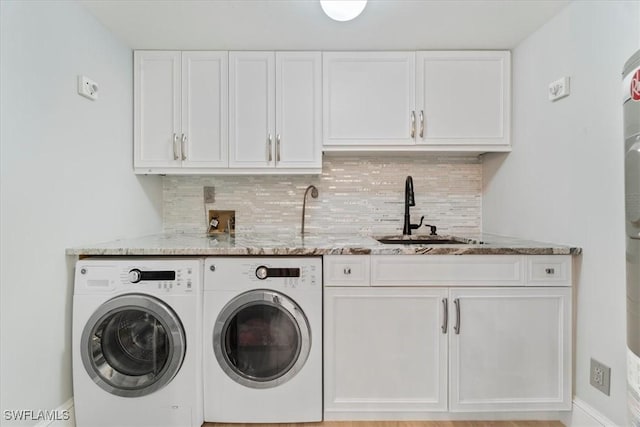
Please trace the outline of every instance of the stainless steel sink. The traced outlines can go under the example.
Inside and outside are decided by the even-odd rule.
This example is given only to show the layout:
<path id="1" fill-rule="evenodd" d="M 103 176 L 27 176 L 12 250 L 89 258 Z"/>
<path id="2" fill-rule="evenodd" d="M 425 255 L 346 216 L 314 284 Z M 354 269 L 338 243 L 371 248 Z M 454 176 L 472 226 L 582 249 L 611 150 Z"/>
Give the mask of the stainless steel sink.
<path id="1" fill-rule="evenodd" d="M 451 236 L 436 236 L 414 235 L 402 235 L 400 236 L 397 235 L 393 236 L 382 236 L 374 237 L 377 241 L 384 244 L 421 245 L 440 245 L 463 244 L 483 244 L 481 242 L 469 239 Z"/>

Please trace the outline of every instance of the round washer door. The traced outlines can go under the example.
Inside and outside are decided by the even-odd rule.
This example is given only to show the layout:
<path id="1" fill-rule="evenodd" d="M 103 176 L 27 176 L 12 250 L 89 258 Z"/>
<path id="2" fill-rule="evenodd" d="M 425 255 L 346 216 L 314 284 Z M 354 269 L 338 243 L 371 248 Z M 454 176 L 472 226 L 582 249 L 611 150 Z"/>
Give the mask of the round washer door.
<path id="1" fill-rule="evenodd" d="M 279 292 L 268 290 L 252 290 L 236 297 L 223 308 L 216 321 L 213 333 L 213 349 L 218 362 L 225 373 L 236 382 L 251 388 L 268 388 L 275 387 L 288 381 L 300 371 L 309 356 L 311 344 L 311 333 L 308 321 L 300 307 L 292 300 Z"/>
<path id="2" fill-rule="evenodd" d="M 84 367 L 91 378 L 96 384 L 111 394 L 126 397 L 137 397 L 147 395 L 161 388 L 170 382 L 181 368 L 186 349 L 185 333 L 180 320 L 170 307 L 158 299 L 146 295 L 128 294 L 111 299 L 100 306 L 94 313 L 85 325 L 81 339 L 81 355 Z"/>

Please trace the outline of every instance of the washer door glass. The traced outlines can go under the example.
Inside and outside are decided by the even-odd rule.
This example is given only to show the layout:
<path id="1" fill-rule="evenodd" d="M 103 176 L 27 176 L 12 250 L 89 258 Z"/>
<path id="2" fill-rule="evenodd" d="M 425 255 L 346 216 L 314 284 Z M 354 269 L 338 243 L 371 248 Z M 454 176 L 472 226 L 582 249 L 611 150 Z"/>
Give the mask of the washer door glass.
<path id="1" fill-rule="evenodd" d="M 299 371 L 306 361 L 310 348 L 310 332 L 307 320 L 299 306 L 286 296 L 274 291 L 256 290 L 240 295 L 225 306 L 218 318 L 214 331 L 214 352 L 222 368 L 234 381 L 252 388 L 265 388 L 274 387 L 287 381 Z"/>
<path id="2" fill-rule="evenodd" d="M 149 394 L 165 385 L 173 378 L 180 368 L 184 357 L 186 343 L 182 326 L 174 312 L 162 302 L 146 295 L 127 295 L 112 299 L 101 306 L 94 314 L 85 327 L 82 339 L 82 357 L 85 368 L 95 383 L 112 394 L 128 397 L 140 396 Z"/>

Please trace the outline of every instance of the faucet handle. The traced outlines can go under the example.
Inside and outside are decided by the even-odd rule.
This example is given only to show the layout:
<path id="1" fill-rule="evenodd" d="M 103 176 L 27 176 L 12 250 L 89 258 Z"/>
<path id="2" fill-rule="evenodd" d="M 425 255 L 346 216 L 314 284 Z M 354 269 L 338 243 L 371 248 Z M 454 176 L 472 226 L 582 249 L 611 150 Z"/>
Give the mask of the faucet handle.
<path id="1" fill-rule="evenodd" d="M 424 216 L 422 216 L 419 224 L 410 224 L 410 228 L 413 229 L 417 229 L 422 226 L 424 218 Z"/>

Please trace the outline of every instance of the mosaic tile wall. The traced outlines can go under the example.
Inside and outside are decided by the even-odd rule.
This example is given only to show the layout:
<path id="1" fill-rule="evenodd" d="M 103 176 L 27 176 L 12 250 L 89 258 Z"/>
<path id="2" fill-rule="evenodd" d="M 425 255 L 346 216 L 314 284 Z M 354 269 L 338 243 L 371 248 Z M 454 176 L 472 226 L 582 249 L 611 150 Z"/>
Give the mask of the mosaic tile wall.
<path id="1" fill-rule="evenodd" d="M 439 156 L 431 154 L 422 154 L 418 156 L 360 155 L 324 155 L 322 175 L 263 176 L 167 176 L 163 178 L 164 222 L 165 231 L 205 232 L 207 227 L 207 210 L 236 210 L 236 229 L 240 232 L 300 232 L 303 195 L 307 186 L 313 184 L 319 189 L 319 197 L 314 199 L 308 194 L 305 225 L 306 232 L 327 233 L 391 234 L 401 232 L 403 225 L 405 180 L 407 175 L 413 176 L 416 207 L 411 208 L 412 223 L 418 223 L 421 216 L 425 215 L 425 223 L 436 225 L 440 234 L 472 234 L 480 232 L 481 224 L 482 163 L 476 156 Z M 204 205 L 203 186 L 215 186 L 215 202 Z M 429 233 L 424 226 L 418 232 Z"/>

